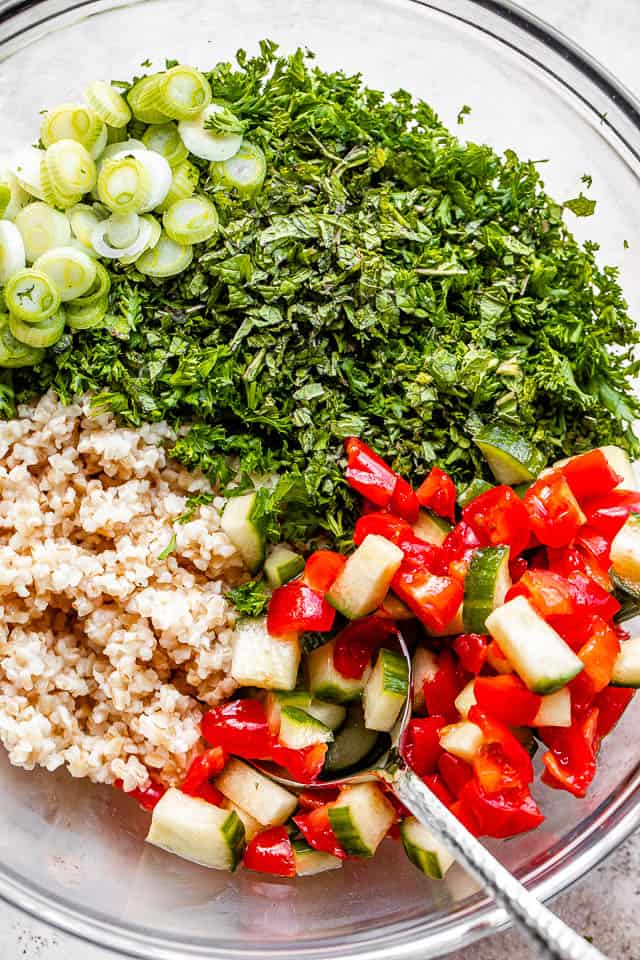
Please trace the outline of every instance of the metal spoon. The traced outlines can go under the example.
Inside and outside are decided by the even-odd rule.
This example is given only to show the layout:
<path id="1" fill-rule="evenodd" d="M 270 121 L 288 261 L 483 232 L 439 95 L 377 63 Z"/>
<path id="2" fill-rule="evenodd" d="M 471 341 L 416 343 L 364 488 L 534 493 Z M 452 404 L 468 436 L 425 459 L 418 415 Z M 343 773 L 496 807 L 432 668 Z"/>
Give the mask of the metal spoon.
<path id="1" fill-rule="evenodd" d="M 308 791 L 348 785 L 378 779 L 382 780 L 423 825 L 439 836 L 455 857 L 484 887 L 510 916 L 543 960 L 607 960 L 603 955 L 544 906 L 474 837 L 406 764 L 399 749 L 411 712 L 410 696 L 391 735 L 391 746 L 375 763 L 341 779 L 320 781 L 314 784 L 302 784 L 283 776 L 270 764 L 253 763 L 264 773 L 284 786 Z M 407 663 L 411 690 L 411 659 L 403 637 L 399 634 L 399 644 Z"/>

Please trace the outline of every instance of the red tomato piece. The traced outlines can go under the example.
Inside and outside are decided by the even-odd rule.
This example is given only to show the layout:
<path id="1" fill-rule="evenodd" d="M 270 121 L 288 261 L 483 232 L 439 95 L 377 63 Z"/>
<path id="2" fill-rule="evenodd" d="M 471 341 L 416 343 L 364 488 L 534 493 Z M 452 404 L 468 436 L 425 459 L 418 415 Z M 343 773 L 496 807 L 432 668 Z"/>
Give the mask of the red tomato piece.
<path id="1" fill-rule="evenodd" d="M 225 703 L 208 711 L 203 717 L 201 726 L 204 739 L 211 745 L 219 746 L 228 753 L 248 759 L 270 759 L 272 747 L 272 738 L 263 705 L 257 700 L 243 699 Z"/>
<path id="2" fill-rule="evenodd" d="M 450 807 L 454 803 L 456 799 L 447 787 L 443 779 L 439 774 L 436 773 L 423 777 L 423 781 L 428 788 L 432 791 L 445 806 Z"/>
<path id="3" fill-rule="evenodd" d="M 573 598 L 577 612 L 594 613 L 609 621 L 618 613 L 621 608 L 620 604 L 613 595 L 588 576 L 578 571 L 573 571 L 568 578 L 572 585 Z"/>
<path id="4" fill-rule="evenodd" d="M 329 589 L 346 563 L 346 557 L 336 552 L 327 550 L 319 550 L 311 554 L 307 559 L 304 572 L 304 580 L 311 589 L 324 593 Z"/>
<path id="5" fill-rule="evenodd" d="M 475 550 L 482 545 L 481 540 L 470 524 L 463 519 L 448 534 L 442 545 L 439 556 L 438 572 L 455 576 L 463 580 L 471 558 Z"/>
<path id="6" fill-rule="evenodd" d="M 471 634 L 460 634 L 454 641 L 453 648 L 464 670 L 475 675 L 479 674 L 486 662 L 487 658 L 487 648 L 490 638 L 484 635 L 469 633 Z"/>
<path id="7" fill-rule="evenodd" d="M 333 653 L 334 665 L 340 674 L 346 678 L 355 679 L 361 678 L 367 666 L 383 644 L 396 640 L 398 636 L 398 630 L 393 620 L 373 615 L 359 620 L 353 620 L 336 636 Z"/>
<path id="8" fill-rule="evenodd" d="M 301 580 L 294 580 L 274 590 L 270 600 L 267 615 L 267 629 L 272 636 L 280 636 L 303 631 L 327 632 L 332 629 L 336 613 L 321 593 L 309 587 Z"/>
<path id="9" fill-rule="evenodd" d="M 292 877 L 296 875 L 295 859 L 291 842 L 285 826 L 277 826 L 262 831 L 252 838 L 246 849 L 243 860 L 244 866 L 249 870 L 282 877 Z"/>
<path id="10" fill-rule="evenodd" d="M 337 800 L 339 792 L 337 788 L 328 788 L 324 789 L 316 789 L 308 791 L 302 791 L 298 797 L 300 810 L 307 811 L 315 810 Z"/>
<path id="11" fill-rule="evenodd" d="M 472 528 L 478 537 L 482 546 L 499 545 L 510 545 L 511 555 L 516 556 L 528 546 L 530 539 L 530 527 L 528 513 L 522 501 L 512 489 L 504 484 L 492 488 L 476 498 L 463 509 L 463 518 Z"/>
<path id="12" fill-rule="evenodd" d="M 601 571 L 605 574 L 610 565 L 610 543 L 607 538 L 597 531 L 592 529 L 587 525 L 581 527 L 576 537 L 576 545 L 582 548 L 587 552 L 587 556 L 593 558 L 598 564 Z"/>
<path id="13" fill-rule="evenodd" d="M 419 504 L 415 493 L 409 483 L 401 477 L 398 477 L 396 483 L 390 505 L 392 511 L 412 523 L 418 519 L 419 513 Z"/>
<path id="14" fill-rule="evenodd" d="M 608 574 L 610 545 L 606 543 L 606 560 L 597 557 L 585 544 L 582 539 L 582 534 L 586 527 L 580 529 L 573 542 L 562 548 L 548 548 L 548 555 L 549 569 L 563 576 L 570 577 L 573 573 L 581 572 L 597 583 L 604 589 L 609 591 L 613 588 Z"/>
<path id="15" fill-rule="evenodd" d="M 446 649 L 439 654 L 438 661 L 438 670 L 432 678 L 424 682 L 423 687 L 424 698 L 428 713 L 432 717 L 444 717 L 447 723 L 458 721 L 458 712 L 455 706 L 455 700 L 464 685 L 464 678 L 458 670 L 454 657 L 450 650 Z"/>
<path id="16" fill-rule="evenodd" d="M 315 744 L 303 749 L 296 750 L 285 747 L 276 741 L 272 744 L 271 755 L 273 762 L 285 768 L 293 779 L 302 783 L 313 783 L 318 777 L 322 771 L 327 751 L 327 745 L 323 743 Z"/>
<path id="17" fill-rule="evenodd" d="M 541 697 L 529 691 L 519 678 L 512 674 L 493 677 L 475 677 L 474 690 L 477 703 L 481 710 L 493 718 L 498 720 L 502 723 L 513 726 L 531 726 L 541 705 Z"/>
<path id="18" fill-rule="evenodd" d="M 509 661 L 505 656 L 497 641 L 492 639 L 487 648 L 487 660 L 490 665 L 497 673 L 504 674 L 510 674 L 514 672 Z"/>
<path id="19" fill-rule="evenodd" d="M 198 788 L 189 792 L 189 795 L 205 801 L 215 806 L 221 806 L 224 798 L 223 794 L 216 788 L 214 784 L 208 781 L 204 781 Z M 183 793 L 188 792 L 181 788 Z"/>
<path id="20" fill-rule="evenodd" d="M 227 758 L 221 747 L 217 746 L 206 750 L 195 757 L 191 764 L 180 789 L 186 794 L 198 796 L 201 789 L 212 778 L 223 770 Z"/>
<path id="21" fill-rule="evenodd" d="M 506 790 L 492 794 L 487 793 L 476 781 L 470 780 L 462 790 L 460 798 L 461 806 L 473 823 L 477 825 L 478 831 L 481 835 L 498 838 L 505 838 L 529 831 L 537 827 L 544 821 L 544 817 L 527 788 Z"/>
<path id="22" fill-rule="evenodd" d="M 460 758 L 446 752 L 441 754 L 438 761 L 438 771 L 444 782 L 449 790 L 455 797 L 459 797 L 462 790 L 468 781 L 473 778 L 473 770 L 470 764 Z"/>
<path id="23" fill-rule="evenodd" d="M 402 746 L 402 755 L 418 776 L 423 777 L 435 773 L 438 761 L 442 751 L 438 735 L 441 728 L 446 724 L 445 716 L 431 716 L 426 718 L 412 719 L 407 726 Z"/>
<path id="24" fill-rule="evenodd" d="M 349 437 L 344 441 L 348 460 L 348 465 L 345 476 L 348 484 L 360 494 L 379 507 L 388 507 L 391 503 L 398 476 L 373 450 L 356 437 Z"/>
<path id="25" fill-rule="evenodd" d="M 415 568 L 405 560 L 393 578 L 392 587 L 397 596 L 408 606 L 415 615 L 429 630 L 438 632 L 444 630 L 454 617 L 463 599 L 463 586 L 459 581 L 449 576 L 441 576 L 421 568 Z"/>
<path id="26" fill-rule="evenodd" d="M 606 495 L 622 482 L 623 478 L 616 473 L 610 465 L 606 457 L 600 449 L 596 449 L 574 457 L 560 469 L 576 499 L 581 503 L 586 500 Z"/>
<path id="27" fill-rule="evenodd" d="M 567 481 L 560 472 L 555 471 L 535 481 L 528 489 L 524 498 L 524 503 L 532 530 L 541 543 L 553 547 L 561 547 L 567 545 L 585 522 L 585 517 Z"/>
<path id="28" fill-rule="evenodd" d="M 640 512 L 640 492 L 634 491 L 614 490 L 606 496 L 587 501 L 584 506 L 588 527 L 603 535 L 610 543 L 627 520 L 630 513 Z"/>
<path id="29" fill-rule="evenodd" d="M 487 715 L 479 706 L 474 705 L 469 712 L 469 720 L 481 728 L 484 738 L 484 743 L 481 753 L 493 762 L 497 761 L 501 767 L 504 784 L 525 786 L 532 781 L 534 776 L 531 758 L 525 749 L 505 724 Z"/>
<path id="30" fill-rule="evenodd" d="M 598 710 L 592 710 L 583 722 L 574 722 L 570 728 L 539 728 L 538 733 L 550 749 L 541 757 L 546 769 L 542 779 L 548 785 L 556 789 L 563 789 L 577 797 L 584 797 L 595 775 L 596 769 L 596 759 L 594 742 L 597 731 Z"/>
<path id="31" fill-rule="evenodd" d="M 472 810 L 459 799 L 451 806 L 450 810 L 468 831 L 475 837 L 481 837 L 481 826 L 479 821 Z"/>
<path id="32" fill-rule="evenodd" d="M 156 781 L 152 780 L 146 788 L 141 789 L 137 788 L 132 791 L 126 792 L 126 795 L 136 801 L 141 807 L 147 811 L 152 812 L 166 792 L 167 788 Z M 119 779 L 114 782 L 114 787 L 123 792 L 124 782 Z"/>
<path id="33" fill-rule="evenodd" d="M 621 688 L 609 686 L 600 692 L 594 701 L 594 705 L 598 710 L 597 738 L 600 740 L 609 734 L 616 725 L 634 696 L 635 690 L 627 688 Z"/>
<path id="34" fill-rule="evenodd" d="M 388 512 L 371 512 L 359 518 L 355 526 L 353 537 L 354 543 L 359 546 L 367 535 L 373 534 L 381 536 L 400 546 L 404 540 L 415 539 L 412 527 L 407 521 Z"/>
<path id="35" fill-rule="evenodd" d="M 455 485 L 450 475 L 435 465 L 416 492 L 419 504 L 440 516 L 455 522 L 455 511 L 457 494 Z"/>
<path id="36" fill-rule="evenodd" d="M 578 651 L 578 656 L 585 665 L 584 672 L 590 679 L 594 696 L 610 684 L 614 665 L 620 650 L 620 644 L 616 633 L 608 623 L 599 616 L 592 616 L 588 640 Z"/>
<path id="37" fill-rule="evenodd" d="M 517 583 L 508 590 L 505 600 L 509 601 L 517 596 L 524 596 L 530 601 L 540 615 L 545 618 L 552 616 L 570 615 L 575 612 L 575 605 L 573 597 L 573 588 L 571 582 L 559 574 L 549 570 L 530 570 L 525 573 Z"/>
<path id="38" fill-rule="evenodd" d="M 347 855 L 337 839 L 330 824 L 328 812 L 330 803 L 307 813 L 296 815 L 293 820 L 309 845 L 317 850 L 329 853 L 341 859 L 347 859 Z"/>

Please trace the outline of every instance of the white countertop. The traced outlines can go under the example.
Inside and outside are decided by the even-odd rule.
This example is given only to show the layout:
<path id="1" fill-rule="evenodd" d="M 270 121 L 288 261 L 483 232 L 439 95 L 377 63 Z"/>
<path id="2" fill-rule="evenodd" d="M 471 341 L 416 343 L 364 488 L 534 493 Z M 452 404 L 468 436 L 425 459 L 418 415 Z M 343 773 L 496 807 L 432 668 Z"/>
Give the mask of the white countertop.
<path id="1" fill-rule="evenodd" d="M 554 903 L 554 909 L 581 933 L 592 938 L 597 946 L 613 960 L 639 960 L 638 917 L 640 904 L 640 833 L 621 847 L 608 861 Z M 601 61 L 631 89 L 640 96 L 640 74 L 637 68 L 637 50 L 640 39 L 640 0 L 520 0 L 523 6 L 551 22 Z M 113 955 L 75 940 L 29 918 L 10 907 L 0 903 L 0 957 L 7 960 L 106 960 Z M 534 960 L 532 953 L 525 948 L 517 933 L 508 933 L 484 940 L 479 944 L 450 956 L 449 960 L 504 960 L 512 956 L 522 960 Z"/>

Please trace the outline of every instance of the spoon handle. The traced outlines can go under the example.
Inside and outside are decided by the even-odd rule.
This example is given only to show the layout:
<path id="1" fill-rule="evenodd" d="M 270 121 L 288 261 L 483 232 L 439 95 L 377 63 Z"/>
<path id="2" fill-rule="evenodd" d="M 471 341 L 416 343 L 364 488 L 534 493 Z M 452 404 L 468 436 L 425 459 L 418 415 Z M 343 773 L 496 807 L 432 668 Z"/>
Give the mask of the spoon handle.
<path id="1" fill-rule="evenodd" d="M 465 867 L 509 914 L 543 960 L 606 960 L 603 955 L 544 906 L 472 835 L 410 769 L 404 768 L 397 771 L 391 779 L 390 785 L 400 800 L 424 825 L 442 839 L 460 864 Z"/>

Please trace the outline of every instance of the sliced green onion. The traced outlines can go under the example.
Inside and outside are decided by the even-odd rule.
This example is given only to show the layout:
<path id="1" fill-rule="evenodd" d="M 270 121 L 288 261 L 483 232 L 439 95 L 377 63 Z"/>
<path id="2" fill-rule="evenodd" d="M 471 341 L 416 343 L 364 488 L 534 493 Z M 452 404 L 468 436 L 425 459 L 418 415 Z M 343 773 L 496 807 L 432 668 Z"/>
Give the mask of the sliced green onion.
<path id="1" fill-rule="evenodd" d="M 79 142 L 72 140 L 60 140 L 48 147 L 45 153 L 44 160 L 53 188 L 62 194 L 83 194 L 92 190 L 96 183 L 97 176 L 95 163 L 84 146 Z"/>
<path id="2" fill-rule="evenodd" d="M 102 135 L 106 136 L 103 120 L 87 105 L 74 103 L 64 103 L 49 111 L 44 116 L 41 127 L 41 141 L 47 147 L 58 141 L 70 139 L 79 142 L 89 150 L 98 142 Z"/>
<path id="3" fill-rule="evenodd" d="M 91 236 L 94 228 L 104 217 L 99 215 L 94 205 L 79 203 L 67 211 L 67 217 L 70 223 L 73 234 L 84 246 L 91 247 Z"/>
<path id="4" fill-rule="evenodd" d="M 23 240 L 18 228 L 14 223 L 7 220 L 0 220 L 0 285 L 4 284 L 14 275 L 26 267 L 26 258 Z"/>
<path id="5" fill-rule="evenodd" d="M 132 153 L 132 151 L 146 149 L 142 141 L 134 138 L 130 138 L 124 140 L 108 144 L 105 148 L 97 164 L 98 175 L 102 167 L 107 159 L 115 159 Z"/>
<path id="6" fill-rule="evenodd" d="M 151 214 L 143 214 L 140 220 L 145 221 L 146 226 L 142 228 L 145 232 L 141 235 L 146 238 L 146 242 L 142 246 L 142 237 L 131 247 L 132 253 L 122 255 L 119 259 L 120 264 L 125 265 L 129 265 L 137 261 L 140 256 L 147 250 L 149 250 L 156 246 L 162 233 L 162 229 L 160 223 Z M 149 229 L 148 234 L 146 229 L 147 225 Z"/>
<path id="7" fill-rule="evenodd" d="M 43 202 L 38 201 L 29 204 L 21 209 L 17 215 L 15 221 L 23 240 L 27 262 L 33 262 L 46 251 L 54 247 L 67 245 L 71 237 L 71 226 L 66 216 Z"/>
<path id="8" fill-rule="evenodd" d="M 21 343 L 33 348 L 39 349 L 49 347 L 56 343 L 62 335 L 65 325 L 65 313 L 63 309 L 59 309 L 55 314 L 36 323 L 28 323 L 11 313 L 9 317 L 9 328 L 14 337 Z"/>
<path id="9" fill-rule="evenodd" d="M 45 152 L 35 147 L 28 147 L 21 151 L 14 167 L 14 172 L 19 185 L 29 194 L 41 200 L 44 198 L 41 177 L 41 162 Z"/>
<path id="10" fill-rule="evenodd" d="M 73 330 L 85 330 L 99 325 L 103 320 L 108 310 L 109 301 L 107 296 L 103 296 L 94 302 L 84 306 L 77 306 L 78 301 L 74 301 L 66 307 L 66 320 L 69 327 Z"/>
<path id="11" fill-rule="evenodd" d="M 8 169 L 3 169 L 0 178 L 3 187 L 9 191 L 10 196 L 2 214 L 3 219 L 14 221 L 17 214 L 22 207 L 30 201 L 31 197 L 20 185 L 14 173 Z"/>
<path id="12" fill-rule="evenodd" d="M 85 294 L 91 288 L 96 276 L 96 263 L 94 259 L 78 249 L 68 246 L 52 248 L 40 256 L 34 264 L 34 269 L 42 272 L 49 276 L 59 291 L 60 298 L 63 303 Z"/>
<path id="13" fill-rule="evenodd" d="M 149 196 L 139 212 L 149 212 L 155 208 L 164 201 L 171 186 L 172 178 L 172 170 L 166 159 L 158 153 L 146 149 L 133 151 L 132 154 L 146 169 L 151 187 Z"/>
<path id="14" fill-rule="evenodd" d="M 36 323 L 49 318 L 59 309 L 61 301 L 60 294 L 57 287 L 48 274 L 31 268 L 26 268 L 12 275 L 7 282 L 4 289 L 4 297 L 6 305 L 12 315 L 28 323 Z"/>
<path id="15" fill-rule="evenodd" d="M 4 214 L 10 203 L 12 195 L 11 190 L 8 184 L 4 182 L 0 182 L 0 219 L 4 217 Z"/>
<path id="16" fill-rule="evenodd" d="M 116 128 L 117 127 L 107 126 L 107 146 L 124 142 L 127 137 L 127 131 L 126 127 Z"/>
<path id="17" fill-rule="evenodd" d="M 106 238 L 109 244 L 114 248 L 123 249 L 132 245 L 136 240 L 138 236 L 140 227 L 140 218 L 136 213 L 126 214 L 114 214 L 108 218 L 107 223 Z"/>
<path id="18" fill-rule="evenodd" d="M 242 195 L 251 195 L 260 190 L 266 175 L 266 159 L 262 149 L 258 146 L 245 140 L 240 148 L 234 156 L 222 162 L 211 162 L 210 167 L 210 172 L 213 179 L 220 182 L 224 182 L 227 186 L 237 189 Z"/>
<path id="19" fill-rule="evenodd" d="M 188 151 L 180 137 L 178 129 L 175 123 L 170 122 L 159 125 L 152 125 L 147 128 L 142 137 L 143 144 L 150 150 L 157 152 L 165 158 L 171 167 L 176 167 L 188 157 Z"/>
<path id="20" fill-rule="evenodd" d="M 241 146 L 243 138 L 241 133 L 219 133 L 205 126 L 207 122 L 215 114 L 227 109 L 218 104 L 212 103 L 207 106 L 196 119 L 179 121 L 178 128 L 180 135 L 188 150 L 197 157 L 211 161 L 223 161 L 235 155 Z"/>
<path id="21" fill-rule="evenodd" d="M 92 233 L 92 246 L 98 255 L 108 259 L 136 258 L 147 248 L 152 232 L 152 227 L 142 216 L 139 220 L 139 230 L 135 241 L 127 247 L 123 248 L 113 246 L 108 242 L 107 237 L 109 226 L 108 220 L 99 223 Z"/>
<path id="22" fill-rule="evenodd" d="M 101 166 L 97 186 L 99 199 L 113 212 L 123 213 L 139 212 L 146 206 L 151 195 L 151 184 L 149 174 L 146 167 L 137 157 L 129 156 L 117 156 L 119 157 L 106 160 Z"/>
<path id="23" fill-rule="evenodd" d="M 131 111 L 124 97 L 113 87 L 107 81 L 95 80 L 85 89 L 85 96 L 89 105 L 95 114 L 106 124 L 113 128 L 121 128 L 126 126 L 131 119 Z"/>
<path id="24" fill-rule="evenodd" d="M 96 262 L 96 275 L 93 283 L 87 292 L 83 295 L 75 299 L 66 305 L 67 314 L 71 310 L 79 309 L 90 306 L 105 298 L 107 298 L 111 287 L 111 281 L 109 273 L 102 263 Z"/>
<path id="25" fill-rule="evenodd" d="M 179 200 L 188 198 L 194 193 L 199 181 L 199 169 L 189 161 L 185 161 L 174 169 L 170 188 L 163 202 L 158 208 L 161 210 L 167 210 L 171 205 Z"/>
<path id="26" fill-rule="evenodd" d="M 29 347 L 17 340 L 11 332 L 9 325 L 9 316 L 5 314 L 0 314 L 0 367 L 7 368 L 14 368 L 34 366 L 41 362 L 44 356 L 44 350 Z"/>
<path id="27" fill-rule="evenodd" d="M 159 240 L 153 249 L 146 251 L 136 262 L 137 269 L 145 275 L 156 278 L 163 278 L 179 274 L 189 266 L 193 257 L 193 250 L 191 246 L 180 245 L 171 239 L 163 232 Z"/>
<path id="28" fill-rule="evenodd" d="M 211 102 L 212 96 L 210 84 L 204 75 L 196 69 L 188 66 L 176 65 L 167 71 L 159 82 L 158 108 L 168 116 L 174 119 L 181 120 L 195 119 Z"/>
<path id="29" fill-rule="evenodd" d="M 168 237 L 180 244 L 187 245 L 202 242 L 213 236 L 219 230 L 219 220 L 217 211 L 212 202 L 201 196 L 194 196 L 189 198 L 178 201 L 170 206 L 163 216 L 163 225 Z"/>
<path id="30" fill-rule="evenodd" d="M 96 161 L 102 154 L 108 142 L 108 128 L 103 124 L 102 130 L 97 140 L 91 148 L 88 148 L 91 158 Z"/>
<path id="31" fill-rule="evenodd" d="M 52 182 L 46 162 L 46 157 L 43 157 L 41 163 L 41 175 L 42 191 L 44 200 L 48 205 L 65 210 L 69 209 L 81 201 L 82 197 L 82 193 L 69 194 L 58 191 Z"/>
<path id="32" fill-rule="evenodd" d="M 159 86 L 163 74 L 155 74 L 141 79 L 128 91 L 127 96 L 128 103 L 136 119 L 147 124 L 161 124 L 167 121 L 167 115 L 160 110 L 157 105 Z"/>

